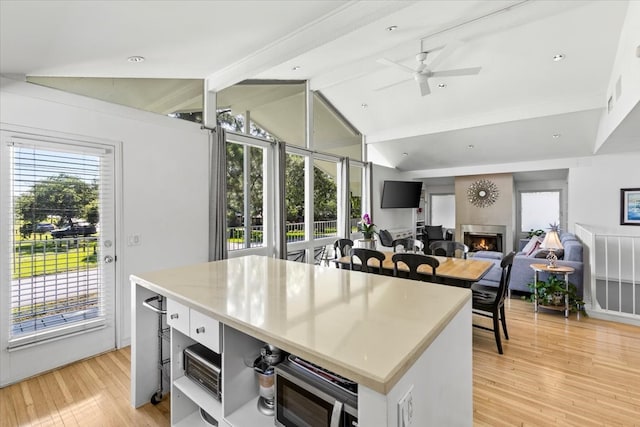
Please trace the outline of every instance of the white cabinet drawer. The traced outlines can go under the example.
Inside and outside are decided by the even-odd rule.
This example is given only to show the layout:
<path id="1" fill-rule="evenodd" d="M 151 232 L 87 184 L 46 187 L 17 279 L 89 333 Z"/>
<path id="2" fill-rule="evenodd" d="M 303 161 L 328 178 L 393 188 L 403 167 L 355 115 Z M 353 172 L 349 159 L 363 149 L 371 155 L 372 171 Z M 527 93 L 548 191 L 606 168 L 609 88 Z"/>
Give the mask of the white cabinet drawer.
<path id="1" fill-rule="evenodd" d="M 220 325 L 218 321 L 195 310 L 191 309 L 190 314 L 190 331 L 189 333 L 190 337 L 217 353 L 221 353 L 220 336 Z"/>
<path id="2" fill-rule="evenodd" d="M 171 299 L 167 299 L 167 314 L 166 320 L 168 325 L 173 328 L 178 330 L 186 335 L 188 335 L 190 331 L 189 328 L 190 323 L 189 318 L 189 308 L 186 306 L 175 301 Z"/>

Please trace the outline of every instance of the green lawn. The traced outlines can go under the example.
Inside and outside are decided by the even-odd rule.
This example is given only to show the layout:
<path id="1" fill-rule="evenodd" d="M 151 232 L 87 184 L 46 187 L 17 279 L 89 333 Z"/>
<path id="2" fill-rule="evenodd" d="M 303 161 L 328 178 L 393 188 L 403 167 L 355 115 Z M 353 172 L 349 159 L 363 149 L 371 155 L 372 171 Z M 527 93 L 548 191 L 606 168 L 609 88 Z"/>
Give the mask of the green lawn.
<path id="1" fill-rule="evenodd" d="M 96 241 L 83 242 L 80 238 L 80 243 L 76 244 L 72 241 L 57 241 L 52 239 L 39 241 L 29 241 L 22 239 L 15 245 L 12 279 L 22 278 L 77 270 L 96 267 L 97 263 Z"/>

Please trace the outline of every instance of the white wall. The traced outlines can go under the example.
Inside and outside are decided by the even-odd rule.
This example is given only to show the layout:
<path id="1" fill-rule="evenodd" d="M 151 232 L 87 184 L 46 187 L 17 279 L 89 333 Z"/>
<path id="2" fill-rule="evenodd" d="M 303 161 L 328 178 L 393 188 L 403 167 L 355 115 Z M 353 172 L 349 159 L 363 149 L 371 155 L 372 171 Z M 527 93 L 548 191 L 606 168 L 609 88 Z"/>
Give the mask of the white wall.
<path id="1" fill-rule="evenodd" d="M 636 50 L 640 43 L 640 1 L 630 1 L 622 31 L 607 91 L 607 98 L 603 101 L 603 105 L 607 105 L 607 99 L 612 98 L 612 108 L 609 112 L 606 108 L 599 124 L 598 134 L 595 146 L 596 151 L 604 144 L 606 140 L 640 101 L 640 60 L 636 55 Z M 620 80 L 621 86 L 620 96 L 618 98 L 617 89 L 618 80 Z"/>
<path id="2" fill-rule="evenodd" d="M 128 344 L 131 334 L 129 274 L 206 261 L 208 256 L 208 136 L 199 125 L 50 89 L 3 78 L 0 82 L 0 123 L 114 141 L 121 141 L 123 165 L 121 177 L 123 191 L 116 203 L 121 221 L 117 225 L 117 313 L 120 319 L 119 340 L 122 345 Z M 137 234 L 141 236 L 141 246 L 126 246 L 126 235 Z"/>
<path id="3" fill-rule="evenodd" d="M 605 155 L 582 159 L 576 166 L 569 169 L 568 184 L 568 217 L 569 229 L 573 232 L 573 227 L 577 223 L 589 226 L 600 233 L 607 233 L 640 236 L 640 226 L 620 226 L 620 188 L 640 188 L 640 152 L 615 155 Z"/>
<path id="4" fill-rule="evenodd" d="M 376 230 L 385 229 L 393 230 L 400 229 L 414 229 L 417 209 L 405 208 L 385 209 L 381 209 L 381 198 L 384 180 L 409 180 L 398 170 L 374 164 L 372 175 L 372 202 L 373 220 L 376 225 Z"/>

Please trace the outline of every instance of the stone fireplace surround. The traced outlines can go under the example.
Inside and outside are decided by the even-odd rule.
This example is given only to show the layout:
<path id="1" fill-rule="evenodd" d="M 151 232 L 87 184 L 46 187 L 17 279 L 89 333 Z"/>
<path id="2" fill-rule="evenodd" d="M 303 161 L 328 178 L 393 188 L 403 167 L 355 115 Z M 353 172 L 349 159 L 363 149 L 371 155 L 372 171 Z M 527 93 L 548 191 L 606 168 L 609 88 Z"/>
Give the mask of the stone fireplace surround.
<path id="1" fill-rule="evenodd" d="M 505 249 L 505 241 L 507 229 L 506 225 L 490 225 L 468 224 L 462 224 L 461 229 L 463 243 L 469 247 L 469 252 L 475 252 L 481 250 L 490 250 L 504 253 Z M 479 246 L 481 241 L 482 246 Z"/>

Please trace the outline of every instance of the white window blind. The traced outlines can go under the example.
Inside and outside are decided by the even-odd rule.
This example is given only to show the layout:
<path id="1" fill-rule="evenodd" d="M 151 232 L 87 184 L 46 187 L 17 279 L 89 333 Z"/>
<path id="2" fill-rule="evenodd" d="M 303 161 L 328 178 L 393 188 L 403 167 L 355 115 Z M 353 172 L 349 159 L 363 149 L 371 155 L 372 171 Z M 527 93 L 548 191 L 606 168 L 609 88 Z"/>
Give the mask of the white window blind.
<path id="1" fill-rule="evenodd" d="M 446 228 L 455 228 L 455 195 L 451 194 L 432 194 L 430 198 L 431 202 L 431 225 L 441 225 Z"/>
<path id="2" fill-rule="evenodd" d="M 16 140 L 10 141 L 10 214 L 13 222 L 10 240 L 13 251 L 10 262 L 11 274 L 9 348 L 15 347 L 103 326 L 108 313 L 104 302 L 111 288 L 104 286 L 105 272 L 101 269 L 99 235 L 103 200 L 112 200 L 113 184 L 108 178 L 104 183 L 102 176 L 112 176 L 113 160 L 108 151 L 74 144 L 59 144 L 43 141 Z"/>
<path id="3" fill-rule="evenodd" d="M 521 192 L 521 231 L 526 232 L 540 229 L 547 230 L 551 224 L 560 224 L 560 191 L 541 191 L 539 192 Z"/>

